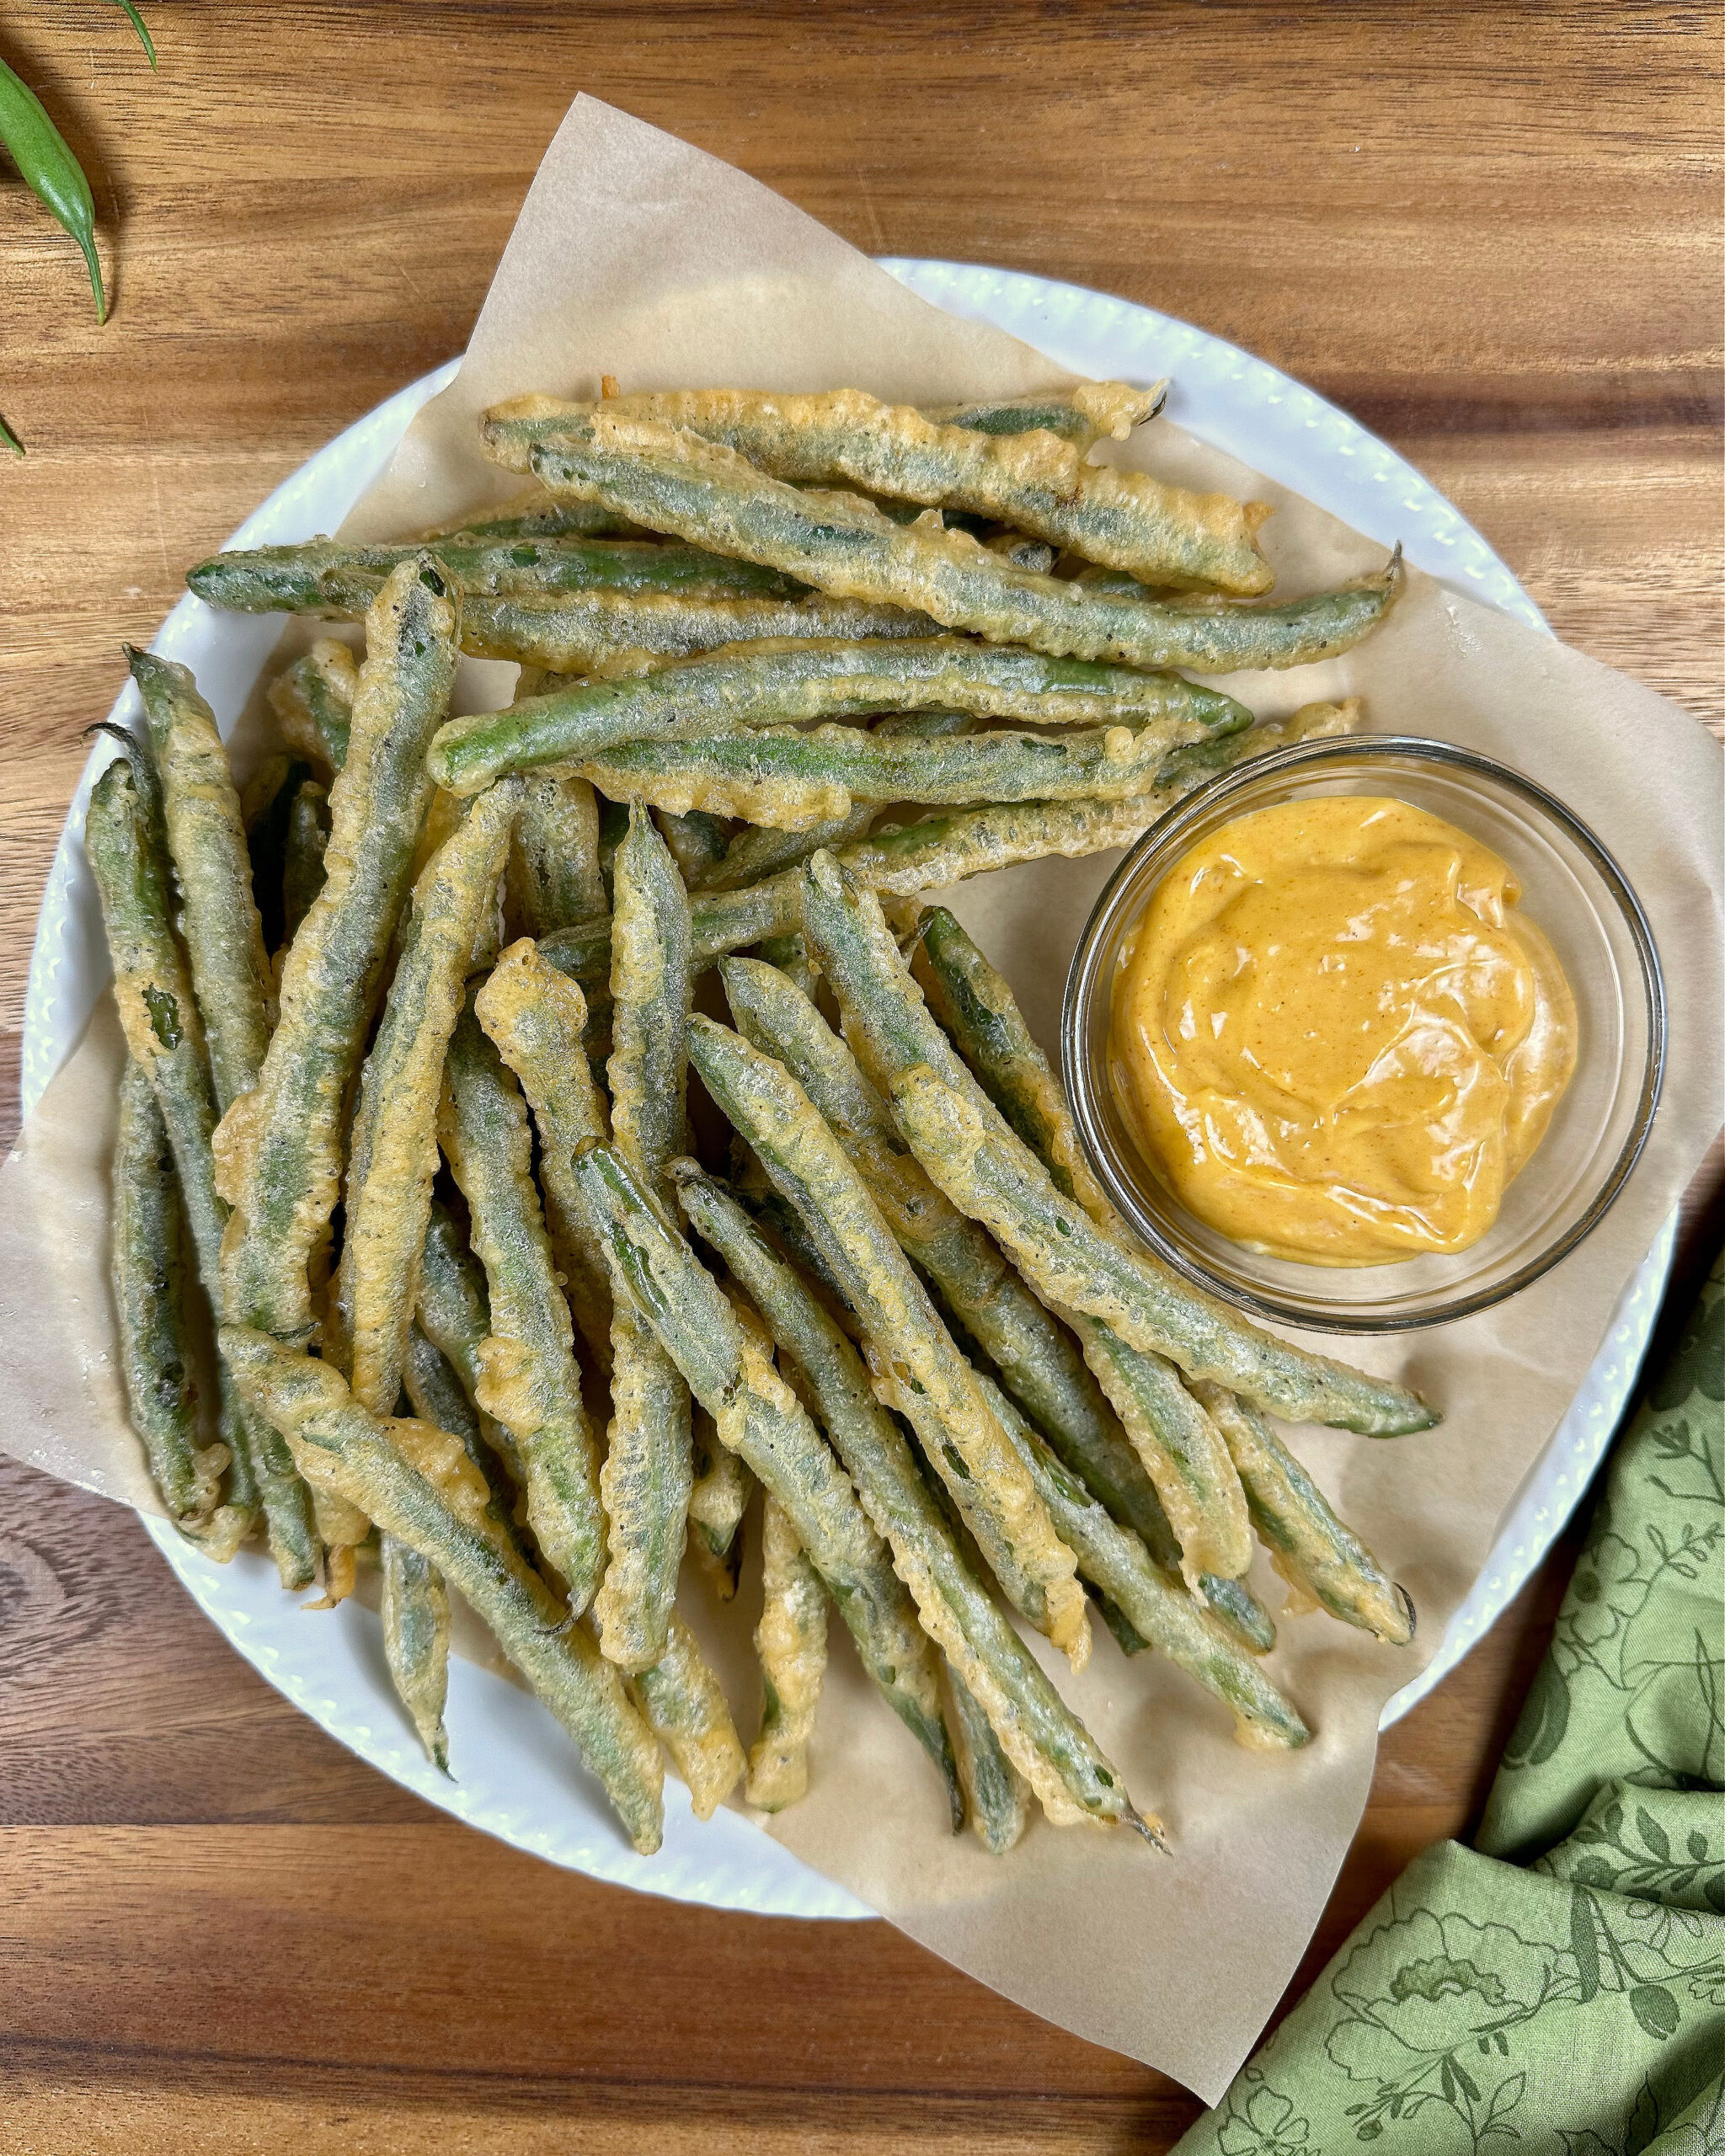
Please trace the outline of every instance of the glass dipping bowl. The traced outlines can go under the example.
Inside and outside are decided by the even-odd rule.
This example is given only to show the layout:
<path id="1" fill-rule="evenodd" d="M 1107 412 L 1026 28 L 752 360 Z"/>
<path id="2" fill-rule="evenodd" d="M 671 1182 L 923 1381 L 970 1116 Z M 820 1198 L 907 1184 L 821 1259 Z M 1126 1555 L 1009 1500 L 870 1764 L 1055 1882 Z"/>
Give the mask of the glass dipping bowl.
<path id="1" fill-rule="evenodd" d="M 1063 1075 L 1085 1151 L 1113 1200 L 1147 1243 L 1183 1277 L 1247 1312 L 1294 1326 L 1338 1332 L 1391 1332 L 1455 1320 L 1502 1302 L 1551 1268 L 1597 1225 L 1628 1178 L 1648 1136 L 1660 1094 L 1666 1043 L 1665 992 L 1657 950 L 1637 895 L 1600 841 L 1549 792 L 1507 766 L 1449 744 L 1413 737 L 1366 736 L 1293 745 L 1221 775 L 1146 833 L 1124 860 L 1099 899 L 1077 946 L 1066 985 L 1061 1028 Z M 1520 884 L 1522 910 L 1549 937 L 1575 996 L 1578 1026 L 1578 1067 L 1540 1145 L 1508 1188 L 1493 1227 L 1467 1251 L 1354 1269 L 1301 1263 L 1255 1252 L 1230 1240 L 1188 1211 L 1146 1162 L 1116 1097 L 1110 1039 L 1113 998 L 1132 932 L 1156 883 L 1202 838 L 1249 812 L 1296 799 L 1351 795 L 1391 796 L 1444 819 L 1498 852 Z"/>

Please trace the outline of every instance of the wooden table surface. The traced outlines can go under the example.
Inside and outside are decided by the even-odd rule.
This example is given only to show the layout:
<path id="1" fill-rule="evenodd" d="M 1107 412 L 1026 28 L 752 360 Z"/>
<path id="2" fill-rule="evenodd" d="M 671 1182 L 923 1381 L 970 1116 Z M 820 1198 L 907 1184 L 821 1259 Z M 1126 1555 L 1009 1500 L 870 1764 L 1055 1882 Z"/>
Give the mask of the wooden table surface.
<path id="1" fill-rule="evenodd" d="M 1502 552 L 1562 636 L 1720 723 L 1717 20 L 1701 8 L 1657 5 L 1017 5 L 391 4 L 389 0 L 144 0 L 163 56 L 152 79 L 118 12 L 83 0 L 8 9 L 0 50 L 38 88 L 90 170 L 116 312 L 99 332 L 75 254 L 8 171 L 0 180 L 0 409 L 30 454 L 0 465 L 0 1011 L 10 1134 L 31 921 L 88 725 L 116 692 L 121 639 L 147 640 L 196 559 L 307 455 L 387 393 L 460 350 L 532 170 L 571 96 L 585 88 L 744 166 L 867 249 L 991 262 L 1094 285 L 1188 318 L 1301 376 L 1407 453 Z M 601 2151 L 1162 2150 L 1198 2109 L 1166 2079 L 1039 2024 L 880 1925 L 809 1924 L 699 1912 L 565 1876 L 432 1813 L 328 1742 L 240 1662 L 181 1594 L 130 1516 L 0 1461 L 0 2151 L 9 2156 L 160 2151 Z M 1307 1965 L 1312 1971 L 1416 1849 L 1473 1820 L 1567 1574 L 1570 1541 L 1472 1657 L 1385 1742 L 1365 1819 Z M 1683 1273 L 1718 1235 L 1716 1173 L 1693 1193 Z"/>

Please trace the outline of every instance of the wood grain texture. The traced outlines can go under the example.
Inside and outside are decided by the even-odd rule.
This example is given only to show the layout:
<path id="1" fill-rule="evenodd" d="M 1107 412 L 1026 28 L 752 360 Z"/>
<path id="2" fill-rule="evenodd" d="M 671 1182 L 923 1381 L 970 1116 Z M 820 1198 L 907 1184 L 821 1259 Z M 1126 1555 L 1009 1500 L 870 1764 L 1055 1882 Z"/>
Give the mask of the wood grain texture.
<path id="1" fill-rule="evenodd" d="M 309 453 L 384 395 L 460 350 L 534 166 L 574 91 L 585 88 L 740 163 L 868 249 L 994 262 L 1103 287 L 1192 319 L 1309 380 L 1407 454 L 1493 542 L 1564 637 L 1721 723 L 1717 98 L 1722 29 L 1710 10 L 1661 4 L 1039 5 L 660 4 L 146 0 L 163 67 L 150 77 L 117 10 L 45 0 L 0 24 L 0 50 L 36 86 L 92 173 L 116 312 L 99 332 L 76 253 L 8 171 L 0 171 L 0 411 L 30 449 L 0 462 L 0 1136 L 15 1128 L 17 1050 L 32 920 L 88 725 L 119 688 L 118 643 L 147 639 L 196 559 Z M 131 1518 L 0 1461 L 0 2145 L 18 2152 L 539 2151 L 1157 2151 L 1172 2144 L 1197 2106 L 1165 2079 L 1045 2027 L 879 1925 L 836 1926 L 712 1915 L 566 1877 L 435 1815 L 334 1746 L 237 1659 L 182 1595 Z M 1413 1853 L 1473 1820 L 1567 1575 L 1567 1545 L 1469 1661 L 1384 1742 L 1367 1815 L 1296 1991 Z M 1718 1234 L 1717 1166 L 1692 1194 L 1685 1274 Z"/>

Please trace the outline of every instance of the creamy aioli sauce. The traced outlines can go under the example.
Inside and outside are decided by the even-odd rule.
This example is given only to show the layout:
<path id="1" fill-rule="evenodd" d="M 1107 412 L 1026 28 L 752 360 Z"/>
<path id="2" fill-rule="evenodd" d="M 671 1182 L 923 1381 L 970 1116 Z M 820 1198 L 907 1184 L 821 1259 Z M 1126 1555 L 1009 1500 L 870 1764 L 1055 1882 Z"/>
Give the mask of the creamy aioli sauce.
<path id="1" fill-rule="evenodd" d="M 1110 1063 L 1115 1093 L 1151 1167 L 1189 1210 L 1234 1241 L 1274 1256 L 1332 1266 L 1363 1266 L 1468 1248 L 1492 1227 L 1505 1188 L 1537 1146 L 1576 1065 L 1574 1000 L 1549 943 L 1516 910 L 1519 886 L 1502 859 L 1448 822 L 1394 799 L 1352 797 L 1296 800 L 1253 812 L 1220 828 L 1186 854 L 1156 888 L 1126 952 L 1114 989 Z"/>

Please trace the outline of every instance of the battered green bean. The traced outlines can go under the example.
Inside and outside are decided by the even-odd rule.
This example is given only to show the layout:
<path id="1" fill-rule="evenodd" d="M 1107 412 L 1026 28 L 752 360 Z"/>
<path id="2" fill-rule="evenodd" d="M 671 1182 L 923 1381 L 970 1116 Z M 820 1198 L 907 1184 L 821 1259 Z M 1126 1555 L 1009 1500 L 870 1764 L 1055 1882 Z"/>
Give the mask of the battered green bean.
<path id="1" fill-rule="evenodd" d="M 483 1268 L 468 1247 L 464 1235 L 442 1204 L 434 1198 L 421 1260 L 416 1318 L 426 1340 L 454 1371 L 467 1400 L 471 1403 L 478 1433 L 487 1448 L 503 1461 L 515 1485 L 525 1486 L 526 1472 L 517 1444 L 506 1428 L 478 1405 L 484 1382 L 484 1345 L 491 1333 L 487 1285 Z M 465 1432 L 416 1402 L 417 1412 L 465 1438 Z M 407 1380 L 411 1397 L 416 1380 L 411 1336 Z"/>
<path id="2" fill-rule="evenodd" d="M 996 1737 L 983 1707 L 943 1657 L 947 1710 L 971 1828 L 990 1854 L 1003 1855 L 1017 1844 L 1028 1824 L 1032 1791 Z"/>
<path id="3" fill-rule="evenodd" d="M 821 1417 L 875 1527 L 891 1545 L 895 1567 L 913 1595 L 924 1626 L 977 1700 L 1007 1755 L 1058 1824 L 1084 1817 L 1139 1824 L 1118 1776 L 1082 1725 L 1068 1710 L 1001 1610 L 959 1556 L 896 1420 L 877 1400 L 859 1355 L 798 1273 L 771 1249 L 724 1186 L 689 1161 L 676 1169 L 680 1202 L 697 1233 L 719 1253 L 766 1317 L 782 1351 L 799 1366 L 818 1403 Z"/>
<path id="4" fill-rule="evenodd" d="M 450 720 L 433 744 L 430 765 L 437 782 L 461 793 L 476 791 L 505 770 L 578 764 L 626 741 L 654 740 L 931 707 L 1050 724 L 1141 725 L 1162 718 L 1193 718 L 1208 728 L 1231 731 L 1247 725 L 1250 715 L 1234 700 L 1174 675 L 1047 656 L 1031 651 L 927 634 L 869 642 L 813 637 L 676 660 L 628 680 L 584 682 L 494 712 Z"/>
<path id="5" fill-rule="evenodd" d="M 827 1660 L 825 1593 L 784 1509 L 769 1496 L 763 1510 L 763 1609 L 753 1636 L 761 1671 L 763 1701 L 760 1732 L 750 1748 L 745 1796 L 758 1808 L 773 1813 L 798 1801 L 806 1792 L 809 1774 L 807 1748 L 814 1726 Z"/>
<path id="6" fill-rule="evenodd" d="M 446 534 L 435 544 L 437 558 L 464 594 L 535 597 L 605 591 L 628 594 L 793 597 L 807 589 L 777 572 L 690 547 L 577 536 L 499 536 L 469 529 Z M 366 611 L 387 574 L 421 550 L 424 542 L 361 546 L 323 537 L 294 544 L 218 553 L 186 572 L 189 589 L 212 606 L 248 612 L 285 611 L 334 618 L 355 618 Z"/>
<path id="7" fill-rule="evenodd" d="M 526 1108 L 517 1086 L 470 1013 L 462 1015 L 451 1038 L 438 1126 L 444 1152 L 470 1210 L 473 1246 L 488 1276 L 490 1333 L 479 1352 L 478 1405 L 510 1431 L 523 1466 L 527 1519 L 542 1553 L 566 1582 L 573 1609 L 584 1610 L 593 1596 L 603 1564 L 604 1523 L 600 1504 L 596 1448 L 582 1401 L 569 1311 L 559 1289 L 531 1173 L 531 1146 Z"/>
<path id="8" fill-rule="evenodd" d="M 120 1083 L 119 1119 L 111 1180 L 112 1225 L 111 1278 L 119 1324 L 120 1362 L 133 1422 L 159 1495 L 177 1529 L 220 1561 L 226 1561 L 249 1532 L 255 1505 L 222 1504 L 222 1473 L 230 1458 L 226 1445 L 201 1445 L 192 1354 L 186 1331 L 185 1233 L 171 1149 L 150 1080 L 130 1055 Z"/>
<path id="9" fill-rule="evenodd" d="M 1332 1614 L 1391 1645 L 1404 1645 L 1414 1636 L 1415 1614 L 1410 1597 L 1386 1572 L 1370 1550 L 1333 1512 L 1308 1472 L 1252 1407 L 1216 1385 L 1199 1384 L 1194 1389 L 1227 1444 L 1244 1488 L 1253 1522 L 1280 1573 L 1297 1592 L 1309 1595 Z"/>
<path id="10" fill-rule="evenodd" d="M 745 1755 L 723 1690 L 686 1624 L 673 1612 L 670 1616 L 665 1651 L 656 1663 L 634 1674 L 630 1687 L 640 1710 L 689 1788 L 695 1817 L 708 1820 L 744 1774 Z"/>
<path id="11" fill-rule="evenodd" d="M 115 994 L 128 1049 L 150 1081 L 168 1134 L 202 1284 L 219 1322 L 224 1312 L 223 1239 L 230 1213 L 217 1189 L 211 1143 L 216 1123 L 215 1101 L 192 983 L 170 926 L 166 862 L 154 839 L 150 801 L 153 772 L 140 784 L 137 773 L 149 771 L 146 754 L 110 764 L 92 788 L 85 840 L 98 888 L 115 974 Z M 232 1396 L 225 1366 L 220 1372 L 219 1431 L 232 1455 L 230 1497 L 239 1507 L 264 1502 L 271 1550 L 285 1586 L 296 1589 L 311 1583 L 319 1556 L 305 1492 L 281 1443 Z"/>
<path id="12" fill-rule="evenodd" d="M 437 1566 L 393 1533 L 384 1531 L 380 1539 L 381 1609 L 386 1659 L 396 1691 L 408 1711 L 429 1758 L 443 1772 L 448 1773 L 448 1741 L 442 1718 L 446 1697 L 451 1609 L 444 1578 Z"/>
<path id="13" fill-rule="evenodd" d="M 846 814 L 796 831 L 748 826 L 738 831 L 713 867 L 692 878 L 685 866 L 685 876 L 692 893 L 737 889 L 798 865 L 823 845 L 837 850 L 865 833 L 881 810 L 878 802 L 856 803 Z M 903 713 L 889 713 L 874 723 L 873 732 L 879 739 L 938 738 L 964 731 L 971 722 L 971 714 L 932 708 Z"/>
<path id="14" fill-rule="evenodd" d="M 437 1110 L 446 1050 L 462 1010 L 468 959 L 504 868 L 521 784 L 506 781 L 472 801 L 457 830 L 426 866 L 415 887 L 403 943 L 374 1044 L 365 1063 L 351 1129 L 345 1194 L 345 1228 L 336 1285 L 353 1397 L 376 1415 L 390 1412 L 399 1391 L 438 1156 Z"/>
<path id="15" fill-rule="evenodd" d="M 1090 1646 L 1087 1616 L 1072 1556 L 1058 1535 L 931 1301 L 843 1146 L 784 1067 L 729 1030 L 697 1014 L 689 1026 L 689 1054 L 713 1101 L 756 1151 L 772 1181 L 795 1208 L 855 1313 L 868 1339 L 871 1372 L 884 1398 L 912 1421 L 1010 1602 L 1081 1668 Z"/>
<path id="16" fill-rule="evenodd" d="M 1132 729 L 1123 726 L 1077 730 L 1059 737 L 995 729 L 943 742 L 878 739 L 843 723 L 809 728 L 759 728 L 675 740 L 621 743 L 579 766 L 611 798 L 631 797 L 680 811 L 696 808 L 780 827 L 802 828 L 843 818 L 859 798 L 949 805 L 1075 798 L 1101 800 L 1136 797 L 1153 787 L 1169 751 L 1202 735 L 1202 726 L 1190 719 L 1167 719 Z"/>
<path id="17" fill-rule="evenodd" d="M 326 880 L 325 861 L 330 831 L 327 789 L 308 777 L 296 789 L 290 806 L 282 855 L 281 884 L 282 943 L 290 944 Z"/>
<path id="18" fill-rule="evenodd" d="M 331 779 L 346 761 L 359 669 L 349 648 L 334 639 L 322 638 L 285 670 L 271 686 L 268 696 L 286 743 Z"/>
<path id="19" fill-rule="evenodd" d="M 456 1438 L 419 1422 L 375 1417 L 353 1402 L 337 1371 L 252 1328 L 224 1328 L 222 1343 L 249 1397 L 288 1439 L 302 1472 L 365 1513 L 440 1571 L 488 1624 L 505 1652 L 573 1737 L 585 1762 L 602 1782 L 636 1848 L 646 1854 L 658 1849 L 662 1831 L 661 1769 L 657 1745 L 583 1626 L 569 1624 L 562 1604 L 489 1518 L 486 1486 Z"/>
<path id="20" fill-rule="evenodd" d="M 689 1546 L 722 1601 L 734 1598 L 740 1577 L 743 1548 L 742 1521 L 756 1482 L 745 1462 L 720 1442 L 711 1417 L 697 1406 L 692 1424 L 694 1472 L 688 1504 Z"/>
<path id="21" fill-rule="evenodd" d="M 1079 1565 L 1141 1636 L 1231 1708 L 1243 1742 L 1267 1748 L 1297 1748 L 1309 1741 L 1310 1732 L 1295 1710 L 1192 1596 L 1160 1571 L 1137 1538 L 1119 1526 L 1061 1465 L 1028 1422 L 985 1378 L 980 1379 L 985 1390 L 1060 1529 L 1078 1554 Z"/>
<path id="22" fill-rule="evenodd" d="M 943 407 L 922 407 L 924 417 L 938 424 L 969 428 L 985 434 L 1010 435 L 1043 428 L 1087 451 L 1103 439 L 1127 440 L 1135 428 L 1159 414 L 1166 402 L 1170 384 L 1163 380 L 1143 390 L 1109 382 L 1079 383 L 1071 392 L 1027 394 L 1016 398 Z"/>
<path id="23" fill-rule="evenodd" d="M 927 615 L 814 593 L 799 599 L 702 597 L 690 595 L 595 592 L 563 595 L 552 600 L 473 595 L 462 605 L 462 648 L 473 656 L 518 661 L 564 675 L 624 678 L 733 644 L 775 639 L 908 639 L 930 637 L 936 627 Z"/>
<path id="24" fill-rule="evenodd" d="M 1067 801 L 977 808 L 881 828 L 846 846 L 836 857 L 854 882 L 885 897 L 911 899 L 1001 867 L 1048 857 L 1079 857 L 1129 844 L 1191 791 L 1221 770 L 1295 741 L 1349 730 L 1358 705 L 1309 705 L 1282 724 L 1258 727 L 1176 750 L 1162 769 L 1157 790 L 1123 802 Z M 697 969 L 723 954 L 798 929 L 802 886 L 798 871 L 788 869 L 740 889 L 697 894 L 692 905 L 692 947 Z M 546 939 L 543 954 L 560 969 L 584 981 L 604 979 L 609 971 L 610 925 L 601 918 Z"/>
<path id="25" fill-rule="evenodd" d="M 350 753 L 331 792 L 332 832 L 326 856 L 327 880 L 303 922 L 283 968 L 280 1018 L 255 1089 L 233 1103 L 217 1139 L 224 1192 L 237 1219 L 224 1254 L 228 1315 L 289 1340 L 308 1340 L 313 1331 L 312 1269 L 326 1246 L 340 1176 L 343 1107 L 357 1072 L 432 787 L 425 767 L 425 746 L 446 703 L 455 660 L 456 614 L 441 574 L 423 554 L 393 571 L 367 622 L 368 655 L 359 678 Z"/>
<path id="26" fill-rule="evenodd" d="M 475 512 L 419 532 L 416 542 L 423 547 L 447 539 L 470 539 L 477 542 L 524 539 L 554 539 L 565 536 L 652 536 L 631 524 L 589 504 L 557 499 L 537 487 L 490 511 Z"/>
<path id="27" fill-rule="evenodd" d="M 980 1095 L 972 1100 L 927 1067 L 906 1072 L 889 1088 L 895 1118 L 933 1178 L 961 1208 L 983 1221 L 1009 1251 L 1032 1285 L 1054 1305 L 1098 1319 L 1124 1342 L 1144 1353 L 1165 1355 L 1188 1374 L 1219 1382 L 1290 1422 L 1322 1422 L 1375 1436 L 1395 1436 L 1432 1427 L 1439 1417 L 1412 1390 L 1300 1349 L 1252 1326 L 1149 1257 L 1114 1241 L 1056 1190 L 1046 1172 Z"/>
<path id="28" fill-rule="evenodd" d="M 714 870 L 724 858 L 728 841 L 725 824 L 719 817 L 697 810 L 687 815 L 665 810 L 654 819 L 686 887 L 692 889 L 704 873 Z"/>
<path id="29" fill-rule="evenodd" d="M 184 942 L 207 1043 L 218 1108 L 223 1110 L 256 1082 L 274 1019 L 274 986 L 255 902 L 239 799 L 214 717 L 186 667 L 127 645 L 125 654 L 142 698 L 163 800 L 167 840 L 180 899 L 178 926 Z"/>
<path id="30" fill-rule="evenodd" d="M 1114 1211 L 1085 1159 L 1061 1086 L 1028 1026 L 1009 987 L 948 909 L 936 905 L 923 914 L 911 966 L 932 1014 L 956 1045 L 980 1086 L 1018 1137 L 1041 1160 L 1061 1194 L 1077 1202 L 1103 1226 L 1113 1225 Z"/>
<path id="31" fill-rule="evenodd" d="M 847 1478 L 751 1333 L 615 1147 L 595 1144 L 579 1156 L 576 1172 L 595 1219 L 603 1221 L 614 1278 L 649 1320 L 729 1448 L 739 1453 L 787 1514 L 852 1634 L 865 1668 L 893 1708 L 935 1762 L 947 1790 L 955 1828 L 962 1821 L 961 1800 L 949 1742 L 940 1715 L 933 1652 L 918 1625 L 915 1610 Z"/>
<path id="32" fill-rule="evenodd" d="M 509 891 L 515 915 L 525 933 L 543 935 L 606 911 L 608 905 L 598 867 L 598 808 L 590 786 L 575 776 L 542 775 L 524 781 L 521 807 L 515 820 L 509 866 Z"/>
<path id="33" fill-rule="evenodd" d="M 453 1366 L 415 1321 L 409 1331 L 403 1374 L 403 1386 L 416 1417 L 457 1438 L 488 1484 L 492 1518 L 513 1539 L 514 1486 L 494 1442 L 495 1425 L 475 1410 Z"/>
<path id="34" fill-rule="evenodd" d="M 806 494 L 759 472 L 740 456 L 682 431 L 596 413 L 584 441 L 569 436 L 532 451 L 534 469 L 549 485 L 653 520 L 657 527 L 790 573 L 835 598 L 916 611 L 949 627 L 1059 656 L 1151 668 L 1183 666 L 1210 673 L 1304 664 L 1346 651 L 1370 632 L 1392 603 L 1402 580 L 1399 554 L 1381 571 L 1330 592 L 1277 606 L 1135 596 L 1020 568 L 969 536 L 922 518 L 902 526 L 856 495 Z M 1256 581 L 1236 588 L 1265 590 L 1270 574 L 1258 560 Z"/>
<path id="35" fill-rule="evenodd" d="M 608 1566 L 595 1605 L 603 1651 L 626 1668 L 644 1669 L 662 1654 L 685 1542 L 692 1465 L 689 1388 L 642 1314 L 627 1297 L 614 1305 L 611 1334 L 613 1412 L 601 1487 L 607 1522 Z M 612 954 L 613 1047 L 608 1066 L 612 1130 L 618 1151 L 662 1203 L 669 1200 L 666 1166 L 684 1145 L 686 1065 L 684 1044 L 692 994 L 687 897 L 670 852 L 644 809 L 637 807 L 615 860 Z"/>
<path id="36" fill-rule="evenodd" d="M 544 961 L 530 939 L 522 938 L 504 953 L 475 998 L 476 1016 L 526 1095 L 540 1137 L 540 1177 L 551 1248 L 574 1321 L 597 1367 L 609 1379 L 612 1369 L 612 1301 L 608 1269 L 573 1176 L 573 1155 L 579 1144 L 610 1135 L 610 1117 L 581 1048 L 587 1013 L 580 989 Z"/>
<path id="37" fill-rule="evenodd" d="M 1063 1195 L 1076 1198 L 1101 1225 L 1111 1228 L 1116 1216 L 1085 1161 L 1062 1088 L 1031 1034 L 1010 989 L 947 910 L 935 907 L 923 915 L 911 969 L 933 1014 L 953 1041 L 985 1094 L 1044 1166 Z M 1026 1401 L 1068 1467 L 1078 1474 L 1122 1521 L 1138 1532 L 1157 1561 L 1171 1570 L 1180 1566 L 1179 1542 L 1135 1450 L 1122 1446 L 1123 1460 L 1080 1454 L 1061 1444 L 1060 1433 Z M 1194 1589 L 1252 1652 L 1266 1652 L 1275 1642 L 1274 1624 L 1243 1582 L 1208 1572 L 1199 1575 Z M 1167 1404 L 1166 1389 L 1152 1385 L 1147 1402 L 1141 1387 L 1127 1387 L 1137 1426 L 1145 1430 L 1147 1408 Z M 1129 1486 L 1141 1490 L 1150 1503 L 1124 1508 L 1112 1492 L 1127 1461 L 1132 1470 Z M 1081 1328 L 1089 1337 L 1094 1322 Z"/>
<path id="38" fill-rule="evenodd" d="M 1001 432 L 948 424 L 852 389 L 809 395 L 718 391 L 637 394 L 594 405 L 532 396 L 494 409 L 481 424 L 489 452 L 515 470 L 531 469 L 557 492 L 570 474 L 601 482 L 597 497 L 614 507 L 607 466 L 583 463 L 577 452 L 590 441 L 607 451 L 668 459 L 692 436 L 780 479 L 804 486 L 846 487 L 994 519 L 1160 585 L 1252 595 L 1268 590 L 1274 578 L 1254 540 L 1268 508 L 1173 486 L 1150 475 L 1086 462 L 1084 449 L 1043 427 Z M 663 494 L 641 494 L 629 513 L 644 516 L 663 509 Z M 587 484 L 571 489 L 591 499 Z"/>

